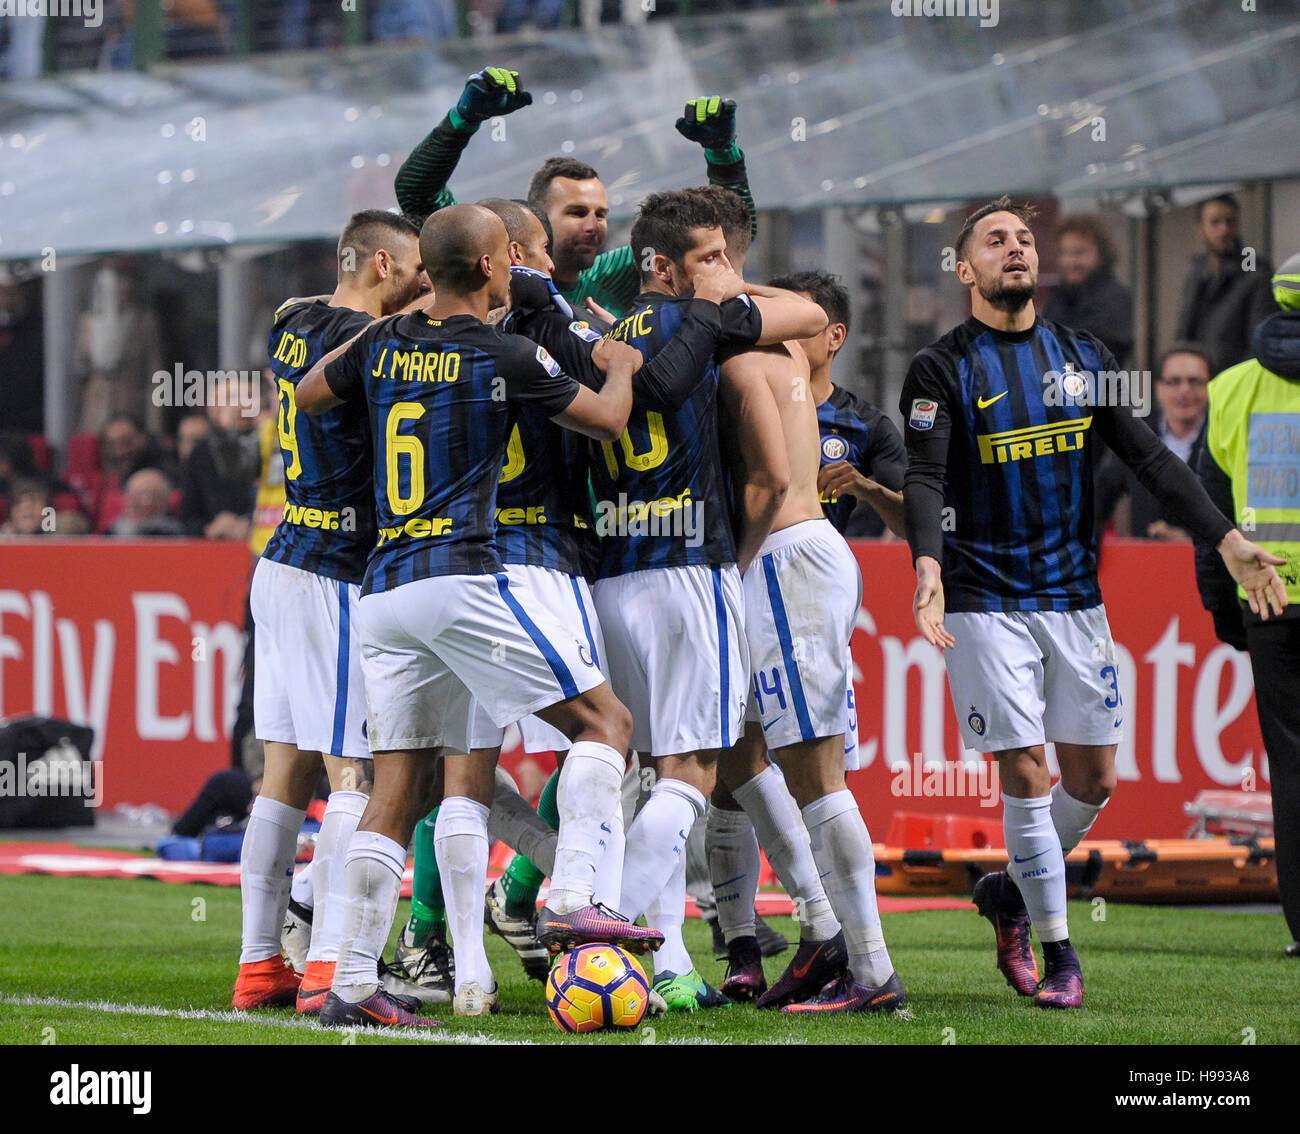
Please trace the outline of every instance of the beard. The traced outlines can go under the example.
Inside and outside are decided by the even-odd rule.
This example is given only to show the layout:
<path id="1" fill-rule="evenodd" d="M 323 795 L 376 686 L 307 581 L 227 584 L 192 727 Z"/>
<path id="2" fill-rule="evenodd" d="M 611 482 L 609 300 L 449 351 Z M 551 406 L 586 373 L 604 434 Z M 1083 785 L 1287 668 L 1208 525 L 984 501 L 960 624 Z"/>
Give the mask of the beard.
<path id="1" fill-rule="evenodd" d="M 978 289 L 982 297 L 994 307 L 1009 314 L 1015 314 L 1024 308 L 1033 298 L 1037 284 L 1036 278 L 1028 279 L 1020 283 L 1009 283 L 1000 272 L 990 284 L 983 280 L 978 280 Z"/>

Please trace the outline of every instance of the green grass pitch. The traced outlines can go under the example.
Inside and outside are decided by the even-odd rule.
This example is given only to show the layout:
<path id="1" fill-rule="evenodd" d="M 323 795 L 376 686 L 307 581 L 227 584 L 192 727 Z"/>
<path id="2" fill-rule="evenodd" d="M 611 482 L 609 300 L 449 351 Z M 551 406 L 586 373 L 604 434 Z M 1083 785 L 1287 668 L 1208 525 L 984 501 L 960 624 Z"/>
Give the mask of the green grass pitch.
<path id="1" fill-rule="evenodd" d="M 910 1002 L 905 1017 L 790 1018 L 744 1006 L 648 1021 L 636 1032 L 569 1038 L 558 1031 L 545 1013 L 540 984 L 526 980 L 512 951 L 497 938 L 488 938 L 489 955 L 502 990 L 502 1014 L 484 1021 L 457 1021 L 447 1009 L 430 1012 L 445 1023 L 424 1042 L 852 1044 L 1240 1044 L 1249 1033 L 1258 1044 L 1300 1044 L 1300 1012 L 1296 1012 L 1299 964 L 1282 956 L 1283 926 L 1276 916 L 1108 904 L 1101 921 L 1088 903 L 1071 903 L 1071 927 L 1084 967 L 1087 1000 L 1081 1012 L 1043 1012 L 1012 993 L 994 967 L 991 930 L 972 910 L 884 915 L 885 934 Z M 172 885 L 146 880 L 63 878 L 30 875 L 0 878 L 0 1044 L 316 1044 L 410 1042 L 415 1036 L 322 1030 L 285 1009 L 235 1016 L 228 1008 L 239 943 L 240 897 L 234 888 Z M 722 964 L 713 960 L 704 923 L 687 921 L 687 943 L 708 979 L 721 980 Z M 791 953 L 767 961 L 768 980 L 775 979 Z M 792 938 L 798 927 L 777 921 Z"/>

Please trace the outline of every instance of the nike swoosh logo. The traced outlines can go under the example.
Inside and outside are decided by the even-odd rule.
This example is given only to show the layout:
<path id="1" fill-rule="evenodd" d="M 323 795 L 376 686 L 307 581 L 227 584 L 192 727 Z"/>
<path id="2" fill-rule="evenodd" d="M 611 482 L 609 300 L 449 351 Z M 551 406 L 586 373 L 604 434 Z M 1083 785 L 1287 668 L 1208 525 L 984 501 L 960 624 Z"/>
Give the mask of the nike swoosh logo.
<path id="1" fill-rule="evenodd" d="M 687 833 L 683 830 L 679 830 L 679 835 L 683 841 L 687 841 L 689 837 Z"/>
<path id="2" fill-rule="evenodd" d="M 398 1017 L 395 1011 L 387 1016 L 382 1015 L 367 1008 L 357 1005 L 363 1012 L 378 1022 L 387 1025 L 393 1025 L 397 1023 Z"/>
<path id="3" fill-rule="evenodd" d="M 1017 864 L 1022 864 L 1032 860 L 1049 852 L 1045 850 L 1036 854 L 1023 859 L 1017 855 L 1013 855 L 1014 862 Z"/>
<path id="4" fill-rule="evenodd" d="M 714 884 L 714 889 L 721 889 L 746 877 L 746 873 L 742 873 L 741 875 L 738 875 L 721 883 Z"/>
<path id="5" fill-rule="evenodd" d="M 763 725 L 764 731 L 768 730 L 781 720 L 785 714 L 782 714 L 769 723 Z"/>
<path id="6" fill-rule="evenodd" d="M 985 400 L 982 396 L 977 398 L 977 406 L 980 410 L 987 408 L 1006 395 L 1008 391 L 1005 390 L 989 399 Z"/>
<path id="7" fill-rule="evenodd" d="M 820 944 L 808 961 L 804 966 L 794 966 L 792 970 L 793 974 L 796 979 L 803 979 L 811 969 L 812 965 L 823 949 Z"/>
<path id="8" fill-rule="evenodd" d="M 603 823 L 600 826 L 600 830 L 606 833 L 612 833 L 611 828 L 607 824 Z"/>

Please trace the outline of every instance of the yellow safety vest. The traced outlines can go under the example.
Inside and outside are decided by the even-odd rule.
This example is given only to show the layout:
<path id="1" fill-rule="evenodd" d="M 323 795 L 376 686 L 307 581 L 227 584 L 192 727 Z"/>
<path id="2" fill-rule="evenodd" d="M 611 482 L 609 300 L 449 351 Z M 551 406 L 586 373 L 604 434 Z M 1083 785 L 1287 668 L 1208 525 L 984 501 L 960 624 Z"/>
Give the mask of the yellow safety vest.
<path id="1" fill-rule="evenodd" d="M 1231 479 L 1236 521 L 1247 538 L 1288 561 L 1277 569 L 1286 586 L 1290 604 L 1300 604 L 1300 382 L 1288 380 L 1266 369 L 1253 358 L 1220 373 L 1209 385 L 1207 445 L 1211 456 Z M 1246 601 L 1245 591 L 1238 587 L 1239 598 Z"/>
<path id="2" fill-rule="evenodd" d="M 254 556 L 261 556 L 283 515 L 286 498 L 283 457 L 280 449 L 275 418 L 270 417 L 259 423 L 259 437 L 261 456 L 261 465 L 251 530 L 250 546 Z"/>

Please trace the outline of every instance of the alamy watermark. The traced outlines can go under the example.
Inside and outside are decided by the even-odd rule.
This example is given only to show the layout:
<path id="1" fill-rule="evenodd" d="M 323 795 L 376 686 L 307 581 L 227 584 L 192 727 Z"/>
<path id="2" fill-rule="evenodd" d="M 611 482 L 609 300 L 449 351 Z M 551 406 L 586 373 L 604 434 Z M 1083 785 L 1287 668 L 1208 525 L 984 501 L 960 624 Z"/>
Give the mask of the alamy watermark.
<path id="1" fill-rule="evenodd" d="M 920 752 L 912 754 L 909 762 L 892 764 L 891 795 L 897 798 L 979 799 L 981 807 L 992 808 L 998 805 L 1001 792 L 997 763 L 990 760 L 927 762 Z"/>
<path id="2" fill-rule="evenodd" d="M 703 502 L 692 499 L 689 487 L 679 495 L 649 501 L 629 500 L 626 493 L 620 493 L 617 501 L 603 500 L 596 503 L 596 532 L 601 537 L 670 537 L 683 539 L 687 547 L 700 547 L 704 541 Z"/>
<path id="3" fill-rule="evenodd" d="M 1074 370 L 1073 364 L 1065 363 L 1063 371 L 1049 370 L 1042 377 L 1044 404 L 1049 407 L 1070 406 L 1101 407 L 1130 407 L 1136 416 L 1146 417 L 1152 409 L 1152 371 L 1105 370 L 1096 372 Z"/>
<path id="4" fill-rule="evenodd" d="M 185 370 L 180 362 L 170 371 L 159 370 L 153 374 L 152 403 L 159 407 L 238 407 L 243 417 L 255 417 L 260 413 L 262 386 L 262 371 L 209 371 Z"/>
<path id="5" fill-rule="evenodd" d="M 978 17 L 980 27 L 993 27 L 999 23 L 999 0 L 891 0 L 890 11 L 896 17 Z"/>
<path id="6" fill-rule="evenodd" d="M 0 763 L 0 798 L 81 798 L 85 807 L 97 807 L 103 802 L 103 761 L 85 761 L 75 747 L 65 741 L 60 749 L 52 750 L 29 762 L 26 753 L 18 753 L 13 763 Z"/>
<path id="7" fill-rule="evenodd" d="M 0 17 L 20 17 L 81 18 L 85 27 L 98 28 L 103 23 L 102 0 L 0 0 Z"/>

